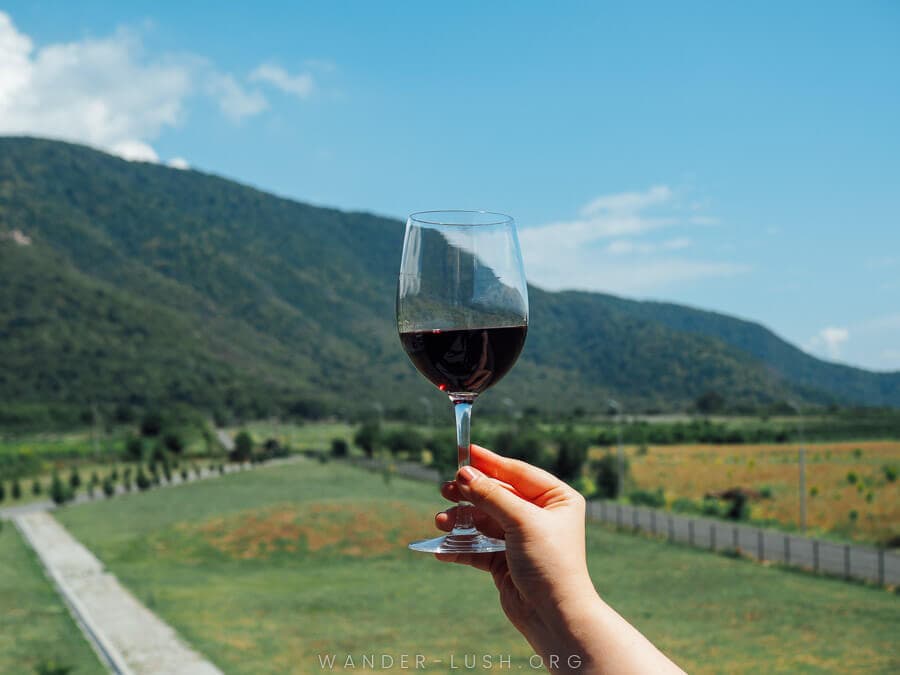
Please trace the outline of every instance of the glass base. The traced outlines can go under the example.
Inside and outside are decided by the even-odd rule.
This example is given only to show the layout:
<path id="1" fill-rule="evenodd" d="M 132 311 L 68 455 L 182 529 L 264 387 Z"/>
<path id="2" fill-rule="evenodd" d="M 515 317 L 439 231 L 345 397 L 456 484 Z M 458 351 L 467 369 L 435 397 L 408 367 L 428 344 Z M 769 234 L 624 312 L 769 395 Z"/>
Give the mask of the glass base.
<path id="1" fill-rule="evenodd" d="M 506 551 L 505 541 L 486 536 L 474 528 L 469 530 L 455 530 L 446 535 L 440 537 L 413 542 L 409 544 L 409 548 L 416 551 L 434 553 L 486 553 Z"/>

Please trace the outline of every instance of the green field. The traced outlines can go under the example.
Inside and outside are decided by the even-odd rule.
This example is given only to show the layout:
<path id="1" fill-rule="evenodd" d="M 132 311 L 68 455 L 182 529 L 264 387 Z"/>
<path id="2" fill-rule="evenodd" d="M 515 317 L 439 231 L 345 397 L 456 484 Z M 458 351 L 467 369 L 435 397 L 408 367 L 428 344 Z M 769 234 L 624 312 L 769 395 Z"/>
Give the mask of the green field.
<path id="1" fill-rule="evenodd" d="M 406 551 L 405 541 L 431 533 L 431 517 L 440 503 L 434 486 L 395 478 L 387 484 L 381 476 L 338 464 L 307 461 L 224 477 L 176 490 L 163 490 L 65 509 L 57 517 L 144 601 L 228 673 L 320 672 L 318 654 L 354 655 L 358 670 L 360 654 L 425 654 L 433 672 L 445 670 L 449 654 L 509 655 L 526 670 L 530 647 L 504 620 L 488 576 Z M 900 619 L 900 600 L 886 591 L 761 566 L 589 526 L 589 565 L 601 594 L 691 672 L 798 672 L 897 671 L 895 635 Z"/>
<path id="2" fill-rule="evenodd" d="M 0 673 L 32 673 L 41 664 L 47 665 L 51 662 L 61 665 L 73 667 L 73 675 L 105 672 L 46 577 L 35 555 L 27 546 L 10 522 L 0 522 L 2 529 L 0 533 Z"/>

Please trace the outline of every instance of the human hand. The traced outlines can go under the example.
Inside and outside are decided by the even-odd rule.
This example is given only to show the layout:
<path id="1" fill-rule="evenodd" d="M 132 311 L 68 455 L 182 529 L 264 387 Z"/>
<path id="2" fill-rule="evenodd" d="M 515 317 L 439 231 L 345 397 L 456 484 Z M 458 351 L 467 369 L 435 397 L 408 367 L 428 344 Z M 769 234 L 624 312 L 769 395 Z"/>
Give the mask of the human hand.
<path id="1" fill-rule="evenodd" d="M 441 494 L 450 501 L 469 501 L 474 505 L 473 520 L 480 532 L 506 541 L 505 552 L 466 554 L 435 554 L 439 560 L 469 565 L 491 573 L 500 596 L 501 606 L 513 625 L 523 634 L 551 671 L 576 673 L 683 672 L 633 627 L 600 599 L 591 581 L 586 564 L 585 539 L 585 501 L 581 494 L 548 472 L 518 460 L 506 458 L 474 444 L 470 448 L 471 466 L 460 468 L 455 480 L 442 485 Z M 435 515 L 436 527 L 447 532 L 454 527 L 458 506 Z"/>
<path id="2" fill-rule="evenodd" d="M 469 500 L 476 506 L 473 514 L 476 527 L 486 535 L 506 540 L 507 551 L 490 554 L 436 554 L 440 560 L 465 564 L 490 572 L 499 591 L 501 606 L 513 625 L 524 634 L 536 612 L 550 603 L 560 603 L 593 592 L 586 565 L 584 520 L 585 500 L 577 491 L 547 472 L 521 461 L 503 457 L 474 444 L 471 448 L 471 466 L 461 469 L 455 480 L 444 484 L 441 490 L 443 496 L 452 501 Z M 436 527 L 449 532 L 455 525 L 457 506 L 436 515 Z"/>

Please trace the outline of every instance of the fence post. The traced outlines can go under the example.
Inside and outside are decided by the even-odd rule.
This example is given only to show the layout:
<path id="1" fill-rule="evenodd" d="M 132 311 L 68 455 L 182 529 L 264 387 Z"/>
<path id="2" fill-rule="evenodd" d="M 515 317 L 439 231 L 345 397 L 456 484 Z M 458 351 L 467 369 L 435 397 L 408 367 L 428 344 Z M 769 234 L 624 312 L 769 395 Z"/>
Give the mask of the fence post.
<path id="1" fill-rule="evenodd" d="M 784 540 L 784 550 L 785 564 L 789 565 L 791 556 L 790 543 L 790 539 L 789 535 L 785 535 Z"/>
<path id="2" fill-rule="evenodd" d="M 694 522 L 692 519 L 688 521 L 689 537 L 689 543 L 692 547 L 694 544 Z"/>
<path id="3" fill-rule="evenodd" d="M 879 585 L 884 585 L 885 581 L 885 552 L 884 548 L 879 548 L 877 553 L 878 557 L 878 581 Z"/>
<path id="4" fill-rule="evenodd" d="M 639 513 L 637 507 L 632 507 L 632 523 L 633 529 L 636 533 L 639 529 Z"/>
<path id="5" fill-rule="evenodd" d="M 656 516 L 656 511 L 652 509 L 651 514 L 651 530 L 654 535 L 658 534 L 657 533 Z"/>
<path id="6" fill-rule="evenodd" d="M 621 529 L 622 525 L 622 508 L 620 504 L 616 504 L 616 518 L 617 528 Z"/>
<path id="7" fill-rule="evenodd" d="M 758 529 L 757 532 L 757 548 L 758 558 L 760 561 L 764 560 L 764 552 L 765 554 L 764 545 L 764 536 L 763 531 Z"/>
<path id="8" fill-rule="evenodd" d="M 818 540 L 812 540 L 813 556 L 813 568 L 815 572 L 819 572 L 819 544 Z"/>
<path id="9" fill-rule="evenodd" d="M 710 548 L 712 551 L 716 551 L 716 531 L 714 523 L 710 523 L 710 531 L 709 536 L 710 544 Z"/>
<path id="10" fill-rule="evenodd" d="M 739 551 L 739 531 L 737 526 L 735 524 L 732 531 L 732 541 L 733 547 L 736 552 Z"/>
<path id="11" fill-rule="evenodd" d="M 674 522 L 674 518 L 671 514 L 668 517 L 668 535 L 670 543 L 675 541 Z"/>
<path id="12" fill-rule="evenodd" d="M 845 544 L 844 549 L 844 573 L 845 579 L 850 579 L 851 566 L 850 555 L 850 546 Z"/>
<path id="13" fill-rule="evenodd" d="M 605 522 L 607 522 L 607 516 L 606 509 L 607 505 L 606 501 L 602 501 L 600 502 L 601 510 L 601 519 Z"/>

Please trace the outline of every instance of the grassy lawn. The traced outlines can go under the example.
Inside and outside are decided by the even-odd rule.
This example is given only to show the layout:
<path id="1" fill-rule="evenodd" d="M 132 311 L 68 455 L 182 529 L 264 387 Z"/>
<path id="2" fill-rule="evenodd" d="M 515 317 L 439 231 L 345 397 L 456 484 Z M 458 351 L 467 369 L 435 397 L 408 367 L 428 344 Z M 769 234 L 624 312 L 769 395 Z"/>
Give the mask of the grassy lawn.
<path id="1" fill-rule="evenodd" d="M 358 670 L 361 654 L 425 654 L 431 672 L 446 671 L 449 654 L 512 655 L 513 667 L 529 670 L 530 647 L 505 621 L 488 577 L 469 569 L 442 564 L 404 549 L 406 541 L 431 534 L 431 517 L 441 503 L 434 486 L 396 478 L 386 484 L 381 476 L 333 463 L 306 462 L 237 474 L 175 490 L 162 490 L 64 509 L 56 516 L 145 602 L 179 630 L 188 641 L 229 673 L 320 672 L 318 654 L 354 655 Z M 590 526 L 589 559 L 594 580 L 604 597 L 691 672 L 897 672 L 896 631 L 900 621 L 900 600 L 889 592 L 777 570 Z"/>
<path id="2" fill-rule="evenodd" d="M 46 577 L 35 555 L 27 546 L 11 523 L 3 522 L 0 534 L 0 673 L 33 673 L 39 664 L 53 661 L 60 665 L 73 667 L 73 675 L 105 672 Z"/>

